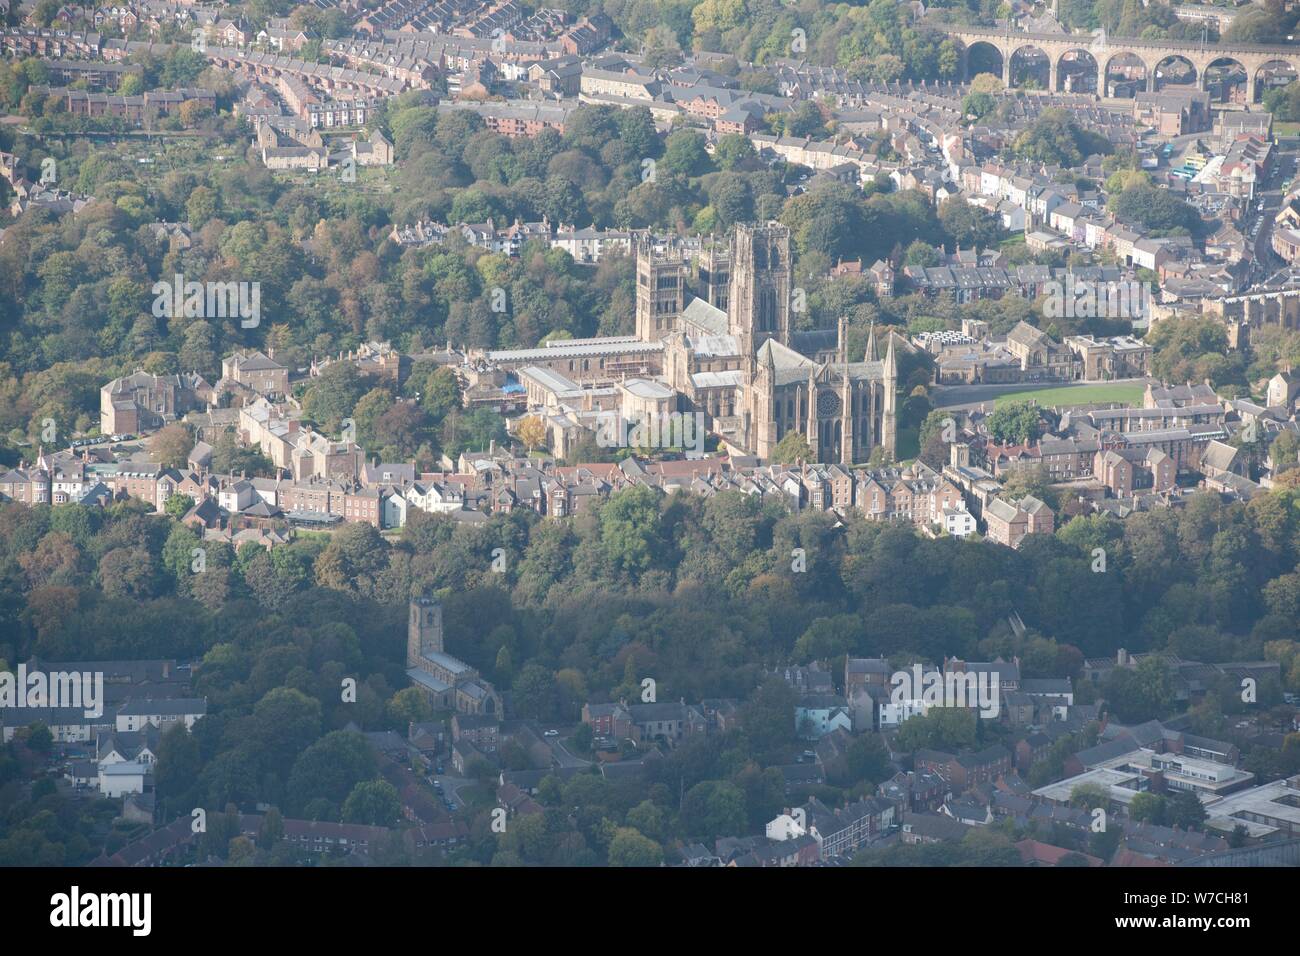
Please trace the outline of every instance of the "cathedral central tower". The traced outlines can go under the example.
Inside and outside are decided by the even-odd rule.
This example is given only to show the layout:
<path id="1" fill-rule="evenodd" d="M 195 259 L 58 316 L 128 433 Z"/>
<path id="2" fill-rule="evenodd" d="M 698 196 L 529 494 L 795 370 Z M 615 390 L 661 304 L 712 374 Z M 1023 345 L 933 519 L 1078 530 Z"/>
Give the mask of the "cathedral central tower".
<path id="1" fill-rule="evenodd" d="M 741 352 L 752 363 L 759 348 L 772 337 L 783 345 L 790 345 L 790 323 L 791 269 L 790 230 L 779 222 L 736 225 L 732 243 L 728 316 L 729 332 L 739 338 Z"/>

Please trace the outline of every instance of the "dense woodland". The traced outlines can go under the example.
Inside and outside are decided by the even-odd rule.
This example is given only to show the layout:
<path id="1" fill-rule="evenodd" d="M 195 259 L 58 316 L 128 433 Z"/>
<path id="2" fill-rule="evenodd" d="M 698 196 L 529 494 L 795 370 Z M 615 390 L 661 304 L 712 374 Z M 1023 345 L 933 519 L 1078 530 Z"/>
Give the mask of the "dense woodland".
<path id="1" fill-rule="evenodd" d="M 546 853 L 481 837 L 455 859 L 613 862 L 612 837 L 627 827 L 652 843 L 753 829 L 782 804 L 779 766 L 797 752 L 790 689 L 767 671 L 788 662 L 827 661 L 838 676 L 844 655 L 884 655 L 896 662 L 1019 655 L 1025 677 L 1078 676 L 1084 657 L 1163 648 L 1193 661 L 1280 660 L 1287 690 L 1300 690 L 1300 652 L 1293 625 L 1300 613 L 1300 493 L 1293 486 L 1241 505 L 1199 495 L 1182 511 L 1074 520 L 1053 536 L 1031 536 L 1019 552 L 984 542 L 921 538 L 909 528 L 813 513 L 792 514 L 731 492 L 709 499 L 631 488 L 570 522 L 541 521 L 521 511 L 472 527 L 416 512 L 395 542 L 360 524 L 268 552 L 249 545 L 236 554 L 209 542 L 205 572 L 190 572 L 194 532 L 128 501 L 102 512 L 80 506 L 0 508 L 4 660 L 176 657 L 201 660 L 194 689 L 208 698 L 211 712 L 193 732 L 169 734 L 158 772 L 158 790 L 167 812 L 266 801 L 295 816 L 362 821 L 387 820 L 392 796 L 376 783 L 375 760 L 345 725 L 399 729 L 429 715 L 417 693 L 404 689 L 405 601 L 413 588 L 444 599 L 448 647 L 504 690 L 512 713 L 546 722 L 574 722 L 584 700 L 636 699 L 644 676 L 656 679 L 660 699 L 730 697 L 742 700 L 743 730 L 689 743 L 655 765 L 656 788 L 628 790 L 592 777 L 548 787 L 544 804 L 581 807 L 577 816 L 546 815 L 553 850 Z M 0 862 L 81 861 L 95 852 L 96 810 L 17 783 L 33 755 L 18 741 L 0 759 Z M 1176 708 L 1162 669 L 1144 666 L 1120 673 L 1099 689 L 1118 719 L 1134 721 L 1167 716 Z M 909 746 L 958 747 L 993 742 L 1001 731 L 953 712 L 906 724 Z M 817 792 L 832 798 L 867 792 L 887 774 L 880 744 L 868 735 L 838 778 Z M 1195 709 L 1195 728 L 1231 738 L 1240 695 L 1230 682 Z M 1300 768 L 1300 748 L 1247 750 L 1246 767 L 1269 779 Z M 339 687 L 346 676 L 358 681 L 358 701 L 343 704 Z M 1283 686 L 1263 686 L 1259 698 L 1265 709 L 1279 703 Z M 1017 638 L 1006 621 L 1014 611 L 1029 629 Z M 508 554 L 504 573 L 491 569 L 495 547 Z M 792 571 L 795 548 L 806 551 L 806 572 Z M 1097 547 L 1105 550 L 1105 571 L 1095 572 Z M 521 770 L 525 755 L 505 754 Z"/>

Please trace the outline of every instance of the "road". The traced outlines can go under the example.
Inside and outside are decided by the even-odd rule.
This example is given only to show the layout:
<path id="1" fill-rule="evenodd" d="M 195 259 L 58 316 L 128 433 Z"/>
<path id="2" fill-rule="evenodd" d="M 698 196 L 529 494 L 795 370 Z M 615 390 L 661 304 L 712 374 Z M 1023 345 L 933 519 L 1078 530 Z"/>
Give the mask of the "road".
<path id="1" fill-rule="evenodd" d="M 1271 233 L 1274 219 L 1283 202 L 1284 193 L 1281 187 L 1283 182 L 1295 179 L 1300 163 L 1293 146 L 1290 151 L 1280 152 L 1272 175 L 1257 192 L 1255 200 L 1243 222 L 1243 229 L 1248 238 L 1252 229 L 1258 230 L 1253 238 L 1248 239 L 1252 246 L 1253 260 L 1249 281 L 1252 286 L 1261 283 L 1285 264 L 1271 250 Z M 1263 201 L 1263 210 L 1258 208 L 1259 201 Z M 1279 143 L 1279 150 L 1286 149 Z"/>
<path id="2" fill-rule="evenodd" d="M 560 737 L 546 738 L 550 744 L 553 754 L 561 767 L 585 767 L 590 765 L 591 761 L 578 757 L 570 752 L 563 742 L 568 737 L 564 733 Z"/>
<path id="3" fill-rule="evenodd" d="M 444 774 L 435 774 L 432 779 L 443 787 L 442 792 L 448 802 L 452 804 L 451 809 L 456 810 L 462 809 L 468 803 L 459 795 L 459 790 L 464 787 L 473 785 L 476 781 L 468 778 Z"/>

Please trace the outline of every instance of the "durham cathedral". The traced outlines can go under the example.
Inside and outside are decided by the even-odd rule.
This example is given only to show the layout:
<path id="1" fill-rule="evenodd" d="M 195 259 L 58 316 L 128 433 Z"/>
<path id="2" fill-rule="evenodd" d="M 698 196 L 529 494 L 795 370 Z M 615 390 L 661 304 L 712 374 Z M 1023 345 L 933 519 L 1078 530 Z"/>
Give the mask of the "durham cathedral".
<path id="1" fill-rule="evenodd" d="M 892 459 L 895 451 L 897 366 L 892 335 L 882 360 L 878 355 L 873 331 L 863 361 L 848 361 L 846 320 L 840 319 L 837 330 L 793 331 L 790 316 L 797 291 L 792 288 L 791 236 L 788 227 L 772 222 L 759 225 L 737 225 L 725 250 L 707 247 L 698 258 L 697 296 L 688 296 L 691 260 L 671 247 L 655 249 L 644 243 L 637 247 L 636 336 L 640 342 L 662 342 L 662 378 L 680 397 L 681 411 L 702 411 L 711 429 L 735 448 L 768 460 L 778 442 L 793 430 L 805 434 L 815 461 L 849 464 L 866 460 L 876 446 L 883 447 Z"/>
<path id="2" fill-rule="evenodd" d="M 549 342 L 540 347 L 487 352 L 487 367 L 518 376 L 528 392 L 529 403 L 574 423 L 596 413 L 596 391 L 621 393 L 625 417 L 700 412 L 708 428 L 734 453 L 769 459 L 780 440 L 794 430 L 805 436 L 817 462 L 849 464 L 866 461 L 876 447 L 895 457 L 897 367 L 893 335 L 880 351 L 872 331 L 863 361 L 849 361 L 845 320 L 830 330 L 794 330 L 791 313 L 803 310 L 803 291 L 792 287 L 791 231 L 779 222 L 737 225 L 728 241 L 706 242 L 690 253 L 678 241 L 636 242 L 635 335 Z"/>

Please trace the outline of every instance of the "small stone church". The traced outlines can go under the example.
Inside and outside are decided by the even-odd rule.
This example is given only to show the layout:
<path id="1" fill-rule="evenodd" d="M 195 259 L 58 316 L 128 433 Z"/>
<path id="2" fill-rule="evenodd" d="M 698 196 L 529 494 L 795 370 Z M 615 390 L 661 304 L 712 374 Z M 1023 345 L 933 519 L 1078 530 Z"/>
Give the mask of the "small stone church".
<path id="1" fill-rule="evenodd" d="M 502 701 L 492 684 L 482 679 L 477 670 L 445 651 L 441 604 L 435 598 L 412 597 L 409 607 L 407 653 L 407 675 L 414 686 L 422 690 L 435 708 L 450 710 L 464 714 L 502 715 Z"/>

